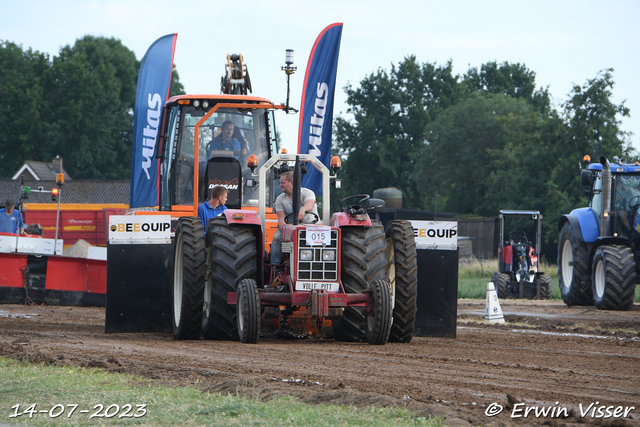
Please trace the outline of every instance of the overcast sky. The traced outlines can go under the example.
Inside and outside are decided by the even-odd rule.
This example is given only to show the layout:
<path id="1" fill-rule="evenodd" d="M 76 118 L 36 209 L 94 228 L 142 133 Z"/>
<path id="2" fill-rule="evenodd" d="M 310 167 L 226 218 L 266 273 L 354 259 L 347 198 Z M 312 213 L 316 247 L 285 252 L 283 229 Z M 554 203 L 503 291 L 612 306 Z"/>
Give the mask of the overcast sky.
<path id="1" fill-rule="evenodd" d="M 252 80 L 253 94 L 282 104 L 286 97 L 286 78 L 280 68 L 284 63 L 285 49 L 294 49 L 297 73 L 292 76 L 291 104 L 299 109 L 302 83 L 311 47 L 321 30 L 332 22 L 344 23 L 337 79 L 334 116 L 346 114 L 344 87 L 348 83 L 357 86 L 361 80 L 379 68 L 388 69 L 413 53 L 419 62 L 443 64 L 452 59 L 456 75 L 490 61 L 520 63 L 536 73 L 536 86 L 548 88 L 557 108 L 566 100 L 574 84 L 583 85 L 605 68 L 614 68 L 613 101 L 618 104 L 625 100 L 632 117 L 623 119 L 622 130 L 633 132 L 632 142 L 640 151 L 640 86 L 638 79 L 640 68 L 640 2 L 634 0 L 614 1 L 488 1 L 379 1 L 324 0 L 318 1 L 279 0 L 230 2 L 226 1 L 58 0 L 33 0 L 28 2 L 3 2 L 0 14 L 0 39 L 55 56 L 63 46 L 70 45 L 86 34 L 120 39 L 140 60 L 153 41 L 166 34 L 178 32 L 175 64 L 187 93 L 218 93 L 227 53 L 243 53 Z M 296 151 L 298 116 L 280 114 L 275 118 L 285 145 L 291 153 Z"/>

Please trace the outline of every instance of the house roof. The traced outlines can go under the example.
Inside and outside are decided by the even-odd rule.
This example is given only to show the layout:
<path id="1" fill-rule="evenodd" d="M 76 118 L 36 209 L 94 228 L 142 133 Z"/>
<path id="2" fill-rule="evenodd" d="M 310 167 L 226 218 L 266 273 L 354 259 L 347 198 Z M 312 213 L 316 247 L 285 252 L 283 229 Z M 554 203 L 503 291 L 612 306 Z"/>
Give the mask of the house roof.
<path id="1" fill-rule="evenodd" d="M 130 188 L 130 181 L 124 181 L 76 180 L 70 180 L 65 182 L 60 191 L 60 203 L 66 204 L 129 204 Z M 43 181 L 41 180 L 24 180 L 24 186 L 28 186 L 33 190 L 38 190 L 40 186 L 45 192 L 43 193 L 32 191 L 30 197 L 23 202 L 28 203 L 54 203 L 51 199 L 50 191 L 55 185 L 55 179 Z M 7 179 L 0 179 L 0 205 L 4 206 L 4 202 L 8 199 L 12 199 L 14 203 L 18 203 L 20 198 L 20 185 L 19 180 Z"/>
<path id="2" fill-rule="evenodd" d="M 55 181 L 57 173 L 64 173 L 66 182 L 72 179 L 66 171 L 62 167 L 62 171 L 57 171 L 54 166 L 54 163 L 50 163 L 39 161 L 26 161 L 13 177 L 13 179 L 18 179 L 26 171 L 36 179 L 45 181 L 47 180 L 51 180 Z"/>

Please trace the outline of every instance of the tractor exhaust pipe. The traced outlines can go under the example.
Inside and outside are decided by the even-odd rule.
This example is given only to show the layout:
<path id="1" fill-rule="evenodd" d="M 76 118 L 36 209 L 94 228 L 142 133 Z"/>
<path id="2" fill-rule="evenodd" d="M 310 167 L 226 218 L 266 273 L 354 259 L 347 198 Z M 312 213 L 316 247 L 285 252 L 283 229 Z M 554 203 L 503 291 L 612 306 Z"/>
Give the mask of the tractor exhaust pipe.
<path id="1" fill-rule="evenodd" d="M 610 232 L 610 226 L 611 220 L 610 216 L 611 206 L 611 188 L 612 178 L 610 164 L 606 157 L 602 156 L 599 161 L 602 165 L 602 181 L 601 202 L 600 225 L 601 223 L 600 234 L 601 237 L 608 236 Z"/>
<path id="2" fill-rule="evenodd" d="M 296 159 L 293 174 L 293 192 L 292 196 L 293 214 L 293 225 L 298 225 L 299 221 L 298 216 L 300 208 L 300 202 L 301 180 L 301 171 L 300 167 L 299 156 L 296 156 Z"/>

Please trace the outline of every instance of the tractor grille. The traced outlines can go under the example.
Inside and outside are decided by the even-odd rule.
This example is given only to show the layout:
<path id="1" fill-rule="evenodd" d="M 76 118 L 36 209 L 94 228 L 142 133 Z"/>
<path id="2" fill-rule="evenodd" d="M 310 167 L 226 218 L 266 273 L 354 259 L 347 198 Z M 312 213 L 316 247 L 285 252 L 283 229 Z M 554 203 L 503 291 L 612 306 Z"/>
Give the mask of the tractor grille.
<path id="1" fill-rule="evenodd" d="M 317 280 L 336 281 L 338 278 L 338 230 L 331 230 L 331 241 L 330 245 L 324 246 L 308 246 L 306 240 L 306 229 L 300 229 L 298 235 L 298 253 L 296 258 L 298 261 L 297 280 Z M 301 252 L 309 250 L 313 253 L 309 261 L 301 259 Z M 334 260 L 328 260 L 323 257 L 323 252 L 330 250 L 334 251 Z"/>

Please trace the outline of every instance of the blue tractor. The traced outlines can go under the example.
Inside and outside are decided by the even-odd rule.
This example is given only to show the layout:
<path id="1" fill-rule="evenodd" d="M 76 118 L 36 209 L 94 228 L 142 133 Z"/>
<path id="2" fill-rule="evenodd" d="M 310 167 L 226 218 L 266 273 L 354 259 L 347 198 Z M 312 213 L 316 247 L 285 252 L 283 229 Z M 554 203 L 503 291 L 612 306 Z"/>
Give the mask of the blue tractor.
<path id="1" fill-rule="evenodd" d="M 613 164 L 602 156 L 599 163 L 591 163 L 588 155 L 583 160 L 589 165 L 581 173 L 581 181 L 589 203 L 588 207 L 575 209 L 569 214 L 562 216 L 559 222 L 558 271 L 560 292 L 566 305 L 595 305 L 598 309 L 611 310 L 627 310 L 632 307 L 635 295 L 635 288 L 639 277 L 640 237 L 640 162 L 628 164 L 625 159 L 613 158 Z"/>

